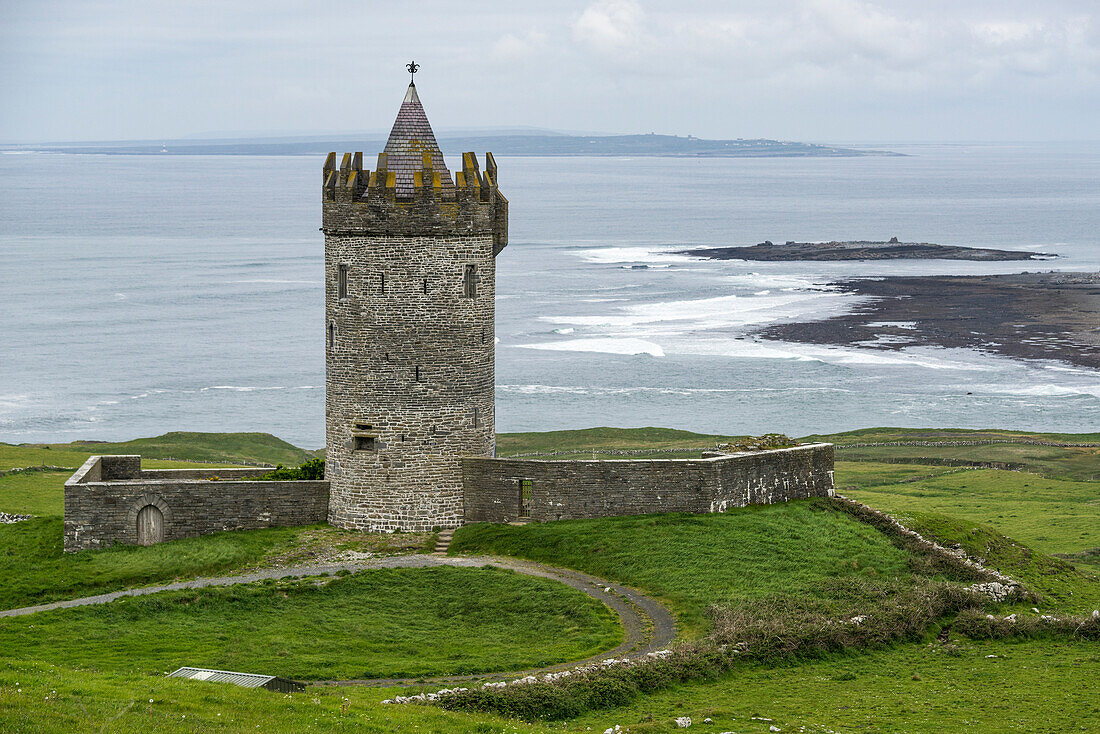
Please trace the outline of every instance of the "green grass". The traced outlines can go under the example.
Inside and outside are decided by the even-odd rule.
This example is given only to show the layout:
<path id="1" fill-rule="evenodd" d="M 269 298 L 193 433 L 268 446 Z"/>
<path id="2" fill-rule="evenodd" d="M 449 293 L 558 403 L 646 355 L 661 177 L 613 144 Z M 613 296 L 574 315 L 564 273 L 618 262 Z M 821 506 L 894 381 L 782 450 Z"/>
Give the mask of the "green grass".
<path id="1" fill-rule="evenodd" d="M 612 648 L 621 641 L 622 631 L 616 617 L 604 604 L 560 583 L 491 568 L 473 569 L 439 567 L 420 569 L 381 569 L 333 579 L 297 580 L 163 593 L 81 608 L 44 612 L 26 617 L 0 619 L 0 649 L 23 659 L 106 671 L 156 673 L 186 666 L 271 673 L 302 680 L 407 677 L 513 670 L 581 659 Z"/>
<path id="2" fill-rule="evenodd" d="M 313 457 L 314 453 L 294 446 L 267 433 L 213 433 L 171 432 L 161 436 L 121 442 L 80 441 L 63 444 L 0 444 L 0 471 L 17 467 L 48 465 L 78 468 L 91 454 L 138 454 L 150 459 L 166 459 L 226 463 L 242 462 L 297 465 Z"/>
<path id="3" fill-rule="evenodd" d="M 61 547 L 62 519 L 51 516 L 0 526 L 0 609 L 14 608 L 185 578 L 233 573 L 246 569 L 274 565 L 286 566 L 313 562 L 326 553 L 343 550 L 367 551 L 376 553 L 421 552 L 432 543 L 432 534 L 402 534 L 382 535 L 339 531 L 324 525 L 227 532 L 147 546 L 120 546 L 100 551 L 64 554 Z"/>
<path id="4" fill-rule="evenodd" d="M 302 731 L 395 733 L 416 731 L 461 734 L 503 734 L 507 732 L 600 732 L 617 724 L 635 734 L 669 734 L 678 731 L 672 719 L 688 715 L 694 722 L 689 731 L 767 733 L 772 725 L 785 732 L 889 732 L 917 734 L 963 731 L 986 732 L 1048 732 L 1093 731 L 1100 727 L 1100 676 L 1090 674 L 1100 663 L 1097 644 L 1054 640 L 976 643 L 963 640 L 952 646 L 918 644 L 782 667 L 750 666 L 710 682 L 679 686 L 644 698 L 628 706 L 553 725 L 528 724 L 487 715 L 446 712 L 435 707 L 381 705 L 380 701 L 393 695 L 394 689 L 350 688 L 315 688 L 289 696 L 231 686 L 125 673 L 94 673 L 34 662 L 0 659 L 0 732 L 86 732 L 190 734 L 213 731 L 297 734 Z M 714 726 L 701 723 L 708 716 Z"/>
<path id="5" fill-rule="evenodd" d="M 968 470 L 964 468 L 927 465 L 916 463 L 886 463 L 866 461 L 836 461 L 834 479 L 837 490 L 843 494 L 847 492 L 849 487 L 863 488 L 894 484 L 932 477 L 945 475 Z"/>
<path id="6" fill-rule="evenodd" d="M 314 688 L 292 697 L 118 671 L 170 669 L 110 652 L 107 632 L 128 627 L 57 613 L 54 644 L 34 642 L 25 655 L 64 662 L 62 645 L 75 645 L 76 664 L 103 667 L 97 673 L 11 657 L 8 651 L 34 635 L 12 633 L 0 662 L 0 731 L 101 731 L 204 731 L 209 729 L 263 731 L 601 731 L 617 723 L 636 732 L 672 732 L 674 716 L 691 715 L 697 727 L 717 731 L 767 731 L 769 725 L 750 716 L 768 716 L 784 731 L 975 731 L 1100 729 L 1097 645 L 1052 638 L 1019 642 L 976 642 L 955 637 L 948 646 L 932 640 L 773 666 L 748 665 L 713 682 L 676 686 L 625 706 L 549 727 L 416 706 L 380 706 L 394 691 Z M 824 608 L 856 599 L 827 597 L 854 584 L 907 583 L 911 559 L 867 526 L 801 502 L 712 516 L 663 516 L 462 529 L 453 548 L 469 535 L 479 550 L 497 551 L 571 566 L 646 589 L 668 601 L 691 636 L 703 632 L 708 604 L 763 605 L 784 599 Z M 1100 606 L 1098 582 L 1048 554 L 1070 555 L 1084 569 L 1095 555 L 1099 484 L 1085 481 L 1100 474 L 1100 451 L 1006 444 L 968 447 L 892 447 L 838 450 L 837 485 L 854 498 L 896 513 L 922 533 L 961 546 L 1038 591 L 1042 612 L 1081 613 Z M 60 525 L 44 534 L 39 520 L 0 528 L 0 593 L 73 595 L 203 573 L 210 563 L 228 570 L 308 557 L 320 546 L 332 548 L 331 529 L 313 528 L 222 534 L 175 544 L 88 554 L 74 566 L 60 557 Z M 500 454 L 566 450 L 586 459 L 595 451 L 703 447 L 728 438 L 659 429 L 594 430 L 498 436 Z M 1033 434 L 1022 432 L 879 428 L 827 437 L 841 445 L 861 442 L 1014 439 L 1100 443 L 1100 434 Z M 0 480 L 0 510 L 57 514 L 65 473 Z M 162 640 L 151 619 L 164 619 L 175 631 L 168 644 L 195 632 L 195 650 L 232 655 L 214 623 L 174 627 L 176 609 L 142 611 L 120 645 Z M 48 463 L 78 466 L 89 453 L 111 453 L 104 445 L 73 444 L 49 449 L 0 445 L 0 468 Z M 1023 466 L 1052 478 L 997 471 L 954 471 L 942 461 L 999 461 Z M 273 634 L 246 653 L 279 664 L 279 639 Z M 135 448 L 131 441 L 116 452 L 206 459 L 203 455 Z M 200 611 L 213 621 L 239 601 L 218 598 Z M 248 458 L 224 451 L 220 461 L 301 462 L 301 457 Z M 192 448 L 218 449 L 217 439 L 191 434 Z M 98 653 L 75 626 L 102 635 Z M 273 600 L 284 610 L 299 602 L 295 592 Z M 318 656 L 317 665 L 342 665 L 339 653 Z M 325 603 L 294 610 L 305 623 Z M 701 727 L 704 716 L 715 718 L 715 727 Z M 285 591 L 278 583 L 257 592 Z"/>
<path id="7" fill-rule="evenodd" d="M 1073 553 L 1100 546 L 1100 483 L 1056 480 L 1018 472 L 982 469 L 954 473 L 914 483 L 876 486 L 845 491 L 852 498 L 891 513 L 938 512 L 979 523 L 989 524 L 1000 532 L 1050 554 Z"/>
<path id="8" fill-rule="evenodd" d="M 63 513 L 64 495 L 64 482 L 72 475 L 68 472 L 36 471 L 8 475 L 0 478 L 0 511 L 10 513 L 60 517 Z"/>
<path id="9" fill-rule="evenodd" d="M 514 723 L 486 715 L 449 713 L 430 706 L 396 706 L 379 704 L 395 690 L 353 687 L 318 687 L 291 696 L 228 685 L 137 674 L 82 671 L 48 664 L 0 658 L 0 731 L 42 734 L 153 734 L 197 734 L 207 732 L 262 732 L 266 734 L 300 734 L 304 732 L 370 732 L 374 734 L 414 733 L 499 734 L 506 732 L 546 732 L 547 728 Z"/>
<path id="10" fill-rule="evenodd" d="M 650 427 L 630 429 L 600 427 L 585 429 L 541 432 L 497 434 L 496 441 L 498 456 L 505 456 L 534 452 L 572 452 L 591 455 L 593 450 L 603 449 L 636 450 L 659 448 L 709 448 L 720 442 L 727 441 L 738 437 L 694 433 L 680 430 Z"/>
<path id="11" fill-rule="evenodd" d="M 772 725 L 784 732 L 1021 732 L 1095 731 L 1100 728 L 1100 677 L 1092 673 L 1100 667 L 1100 647 L 1094 643 L 1048 640 L 1014 643 L 1005 641 L 978 643 L 964 640 L 957 646 L 917 644 L 859 654 L 840 655 L 816 662 L 780 667 L 753 666 L 722 677 L 719 681 L 685 685 L 651 695 L 615 711 L 590 714 L 570 722 L 569 730 L 601 731 L 617 723 L 634 733 L 675 732 L 673 717 L 690 716 L 694 731 L 769 732 Z M 713 725 L 700 724 L 707 717 L 713 718 Z"/>
<path id="12" fill-rule="evenodd" d="M 805 591 L 837 577 L 869 576 L 881 579 L 908 575 L 908 556 L 871 526 L 828 510 L 819 501 L 809 500 L 766 506 L 753 506 L 715 515 L 657 515 L 536 523 L 519 526 L 480 524 L 459 528 L 451 545 L 451 553 L 491 553 L 514 556 L 576 569 L 646 590 L 668 601 L 689 633 L 698 633 L 703 628 L 703 612 L 709 604 L 757 598 L 770 594 Z"/>

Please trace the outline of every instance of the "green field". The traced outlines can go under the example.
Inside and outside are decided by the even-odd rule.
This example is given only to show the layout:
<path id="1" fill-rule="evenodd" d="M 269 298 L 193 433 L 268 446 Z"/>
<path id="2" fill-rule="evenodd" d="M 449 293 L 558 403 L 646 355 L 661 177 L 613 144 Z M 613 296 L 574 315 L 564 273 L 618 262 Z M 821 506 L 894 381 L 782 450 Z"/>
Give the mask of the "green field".
<path id="1" fill-rule="evenodd" d="M 769 732 L 772 725 L 786 732 L 884 732 L 932 734 L 944 732 L 1048 732 L 1095 731 L 1100 724 L 1100 652 L 1097 643 L 1042 640 L 1020 642 L 975 642 L 960 640 L 948 645 L 910 645 L 789 666 L 747 666 L 715 681 L 678 686 L 618 709 L 595 712 L 565 723 L 529 724 L 488 715 L 445 712 L 435 707 L 382 705 L 380 701 L 398 692 L 392 689 L 320 687 L 290 696 L 226 686 L 135 674 L 101 673 L 0 658 L 0 732 L 151 732 L 260 731 L 284 734 L 303 732 L 433 732 L 463 734 L 502 734 L 514 732 L 600 732 L 617 724 L 630 732 L 650 734 L 676 732 L 675 717 L 691 716 L 695 732 Z M 701 723 L 710 716 L 713 726 Z"/>
<path id="2" fill-rule="evenodd" d="M 21 659 L 105 671 L 156 674 L 186 665 L 231 670 L 276 670 L 284 676 L 302 680 L 411 677 L 520 669 L 579 659 L 613 648 L 622 638 L 616 617 L 601 603 L 560 583 L 495 569 L 435 568 L 419 569 L 379 569 L 338 578 L 286 581 L 162 593 L 91 606 L 0 620 L 0 648 Z"/>
<path id="3" fill-rule="evenodd" d="M 1100 730 L 1100 644 L 1057 634 L 1012 640 L 973 640 L 953 630 L 950 613 L 912 640 L 741 665 L 713 680 L 670 685 L 613 708 L 598 708 L 556 724 L 531 724 L 492 715 L 452 713 L 430 706 L 385 706 L 379 702 L 401 690 L 314 687 L 293 696 L 164 678 L 161 673 L 183 664 L 257 670 L 307 679 L 502 669 L 576 657 L 613 646 L 619 634 L 607 610 L 559 585 L 499 571 L 440 568 L 356 574 L 317 587 L 307 580 L 166 594 L 0 621 L 0 731 L 198 732 L 211 730 L 431 732 L 600 731 L 617 724 L 632 732 L 673 732 L 676 716 L 690 716 L 700 731 L 910 732 Z M 670 515 L 463 528 L 451 551 L 495 552 L 571 567 L 631 585 L 667 601 L 688 638 L 705 639 L 717 614 L 745 609 L 777 615 L 879 613 L 912 588 L 953 578 L 930 570 L 876 530 L 814 500 L 706 516 Z M 816 438 L 837 442 L 836 482 L 841 493 L 898 515 L 909 526 L 1024 581 L 1036 600 L 987 607 L 995 615 L 1084 614 L 1100 607 L 1100 449 L 1027 443 L 1100 443 L 1100 434 L 1062 435 L 1015 432 L 880 428 Z M 419 553 L 434 540 L 431 535 L 371 536 L 316 527 L 228 533 L 148 547 L 69 555 L 60 553 L 62 471 L 0 477 L 0 511 L 40 515 L 32 521 L 0 526 L 1 607 L 199 575 L 309 561 L 343 549 Z M 140 453 L 151 459 L 295 464 L 313 455 L 262 434 L 169 434 L 160 438 L 106 445 L 0 446 L 0 468 L 42 465 L 78 466 L 90 453 Z M 705 448 L 728 438 L 661 429 L 602 429 L 498 436 L 499 455 L 540 452 L 578 455 Z M 1001 441 L 990 445 L 922 446 L 919 442 Z M 1025 472 L 973 467 L 981 463 L 1004 464 Z"/>
<path id="4" fill-rule="evenodd" d="M 647 590 L 670 604 L 688 633 L 701 633 L 705 608 L 714 603 L 729 603 L 779 593 L 816 594 L 828 580 L 853 577 L 882 579 L 909 578 L 908 556 L 870 526 L 826 509 L 821 501 L 803 500 L 784 504 L 743 508 L 726 513 L 699 516 L 677 514 L 534 523 L 522 526 L 479 524 L 459 528 L 451 545 L 451 553 L 484 553 L 513 556 L 575 569 Z"/>

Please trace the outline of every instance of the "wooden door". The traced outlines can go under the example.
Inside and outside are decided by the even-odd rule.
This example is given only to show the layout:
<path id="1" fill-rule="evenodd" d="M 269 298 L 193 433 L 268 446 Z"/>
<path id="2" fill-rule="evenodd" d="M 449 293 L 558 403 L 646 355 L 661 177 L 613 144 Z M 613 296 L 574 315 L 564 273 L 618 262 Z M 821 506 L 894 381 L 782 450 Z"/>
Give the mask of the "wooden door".
<path id="1" fill-rule="evenodd" d="M 163 515 L 160 509 L 154 505 L 147 505 L 140 510 L 137 517 L 137 544 L 146 546 L 161 542 L 164 538 L 164 526 Z"/>

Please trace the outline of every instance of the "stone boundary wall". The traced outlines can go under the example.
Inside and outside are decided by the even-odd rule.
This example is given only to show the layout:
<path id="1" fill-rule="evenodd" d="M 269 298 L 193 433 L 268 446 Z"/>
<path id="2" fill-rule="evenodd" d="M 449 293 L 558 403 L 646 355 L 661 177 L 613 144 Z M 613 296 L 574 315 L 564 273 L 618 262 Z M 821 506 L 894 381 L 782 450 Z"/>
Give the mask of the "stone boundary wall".
<path id="1" fill-rule="evenodd" d="M 732 453 L 697 459 L 653 459 L 554 461 L 525 459 L 463 458 L 464 522 L 513 522 L 525 517 L 537 521 L 678 512 L 695 513 L 719 512 L 751 504 L 765 504 L 834 494 L 832 444 L 818 444 L 766 451 Z M 530 481 L 527 513 L 521 509 L 524 479 Z"/>
<path id="2" fill-rule="evenodd" d="M 141 470 L 140 456 L 91 456 L 64 485 L 64 551 L 69 552 L 138 542 L 137 517 L 144 507 L 151 505 L 158 509 L 163 519 L 163 540 L 174 540 L 222 531 L 325 523 L 327 513 L 329 489 L 328 481 L 247 481 L 246 477 L 262 475 L 268 468 L 223 469 Z"/>
<path id="3" fill-rule="evenodd" d="M 1045 441 L 1030 439 L 991 439 L 987 440 L 930 441 L 907 440 L 897 441 L 841 444 L 836 446 L 838 450 L 856 448 L 904 446 L 937 447 L 987 446 L 992 445 L 1028 445 L 1048 447 L 1077 448 L 1093 448 L 1100 447 L 1100 443 L 1073 443 Z"/>

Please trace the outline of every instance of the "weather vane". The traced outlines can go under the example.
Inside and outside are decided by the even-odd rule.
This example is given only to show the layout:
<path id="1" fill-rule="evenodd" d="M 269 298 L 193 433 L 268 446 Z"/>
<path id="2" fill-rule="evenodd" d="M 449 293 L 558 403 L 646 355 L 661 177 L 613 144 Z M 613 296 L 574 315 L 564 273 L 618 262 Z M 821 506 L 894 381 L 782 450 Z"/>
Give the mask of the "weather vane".
<path id="1" fill-rule="evenodd" d="M 409 72 L 411 76 L 410 83 L 414 83 L 414 76 L 421 66 L 414 61 L 412 61 L 405 66 Z"/>

